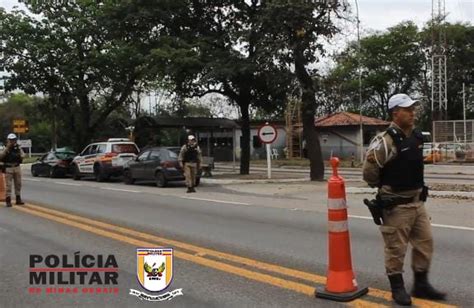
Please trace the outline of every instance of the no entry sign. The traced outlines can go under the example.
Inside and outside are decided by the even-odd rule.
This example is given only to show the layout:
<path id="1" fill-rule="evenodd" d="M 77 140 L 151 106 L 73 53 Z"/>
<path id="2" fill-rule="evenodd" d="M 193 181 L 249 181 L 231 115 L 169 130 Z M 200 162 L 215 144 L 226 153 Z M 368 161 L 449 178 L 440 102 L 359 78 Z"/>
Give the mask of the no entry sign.
<path id="1" fill-rule="evenodd" d="M 266 123 L 266 124 L 260 127 L 258 131 L 258 136 L 261 142 L 266 144 L 270 144 L 274 142 L 276 139 L 278 134 L 276 129 L 273 125 Z"/>

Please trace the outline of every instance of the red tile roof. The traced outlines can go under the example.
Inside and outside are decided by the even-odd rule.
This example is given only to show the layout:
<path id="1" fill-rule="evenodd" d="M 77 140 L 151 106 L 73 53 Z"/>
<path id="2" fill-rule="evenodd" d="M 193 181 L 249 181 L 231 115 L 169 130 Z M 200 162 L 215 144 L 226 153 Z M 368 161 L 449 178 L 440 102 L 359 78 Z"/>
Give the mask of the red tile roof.
<path id="1" fill-rule="evenodd" d="M 314 122 L 316 127 L 342 126 L 360 125 L 360 115 L 348 112 L 339 112 L 336 113 L 317 118 L 316 117 Z M 362 116 L 362 125 L 371 125 L 375 126 L 384 125 L 388 125 L 391 123 L 380 119 L 368 117 L 366 116 Z"/>

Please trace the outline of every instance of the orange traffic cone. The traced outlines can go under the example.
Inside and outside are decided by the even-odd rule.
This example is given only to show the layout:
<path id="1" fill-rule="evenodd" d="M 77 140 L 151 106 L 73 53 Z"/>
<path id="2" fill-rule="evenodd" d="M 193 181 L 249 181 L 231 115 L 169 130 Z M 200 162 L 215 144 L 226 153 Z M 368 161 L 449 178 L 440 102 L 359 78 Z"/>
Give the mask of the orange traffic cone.
<path id="1" fill-rule="evenodd" d="M 0 201 L 5 201 L 6 197 L 5 191 L 6 193 L 5 182 L 5 177 L 4 173 L 0 171 Z"/>
<path id="2" fill-rule="evenodd" d="M 332 157 L 331 162 L 333 170 L 333 174 L 328 181 L 328 233 L 329 265 L 327 277 L 326 287 L 320 290 L 316 289 L 315 295 L 319 298 L 323 298 L 338 301 L 350 301 L 368 293 L 368 287 L 360 288 L 358 285 L 353 272 L 352 267 L 349 232 L 344 179 L 338 175 L 337 168 L 340 160 L 336 157 Z"/>

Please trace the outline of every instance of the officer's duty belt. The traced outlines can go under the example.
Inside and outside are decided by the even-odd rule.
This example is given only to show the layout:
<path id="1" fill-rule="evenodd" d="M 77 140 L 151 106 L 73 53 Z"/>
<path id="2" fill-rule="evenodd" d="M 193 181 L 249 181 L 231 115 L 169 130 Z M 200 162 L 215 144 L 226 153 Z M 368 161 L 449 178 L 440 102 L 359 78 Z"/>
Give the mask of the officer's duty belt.
<path id="1" fill-rule="evenodd" d="M 377 200 L 382 206 L 382 208 L 388 208 L 399 205 L 411 203 L 416 201 L 417 200 L 413 197 L 391 197 L 387 198 L 381 197 L 377 195 Z"/>
<path id="2" fill-rule="evenodd" d="M 9 168 L 10 167 L 17 167 L 21 165 L 19 164 L 13 164 L 5 163 L 5 167 Z"/>

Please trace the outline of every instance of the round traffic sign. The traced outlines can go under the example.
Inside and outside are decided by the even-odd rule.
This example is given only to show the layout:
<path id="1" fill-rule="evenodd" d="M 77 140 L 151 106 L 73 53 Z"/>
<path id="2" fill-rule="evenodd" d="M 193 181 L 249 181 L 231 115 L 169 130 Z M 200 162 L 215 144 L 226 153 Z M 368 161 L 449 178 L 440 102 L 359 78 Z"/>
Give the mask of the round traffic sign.
<path id="1" fill-rule="evenodd" d="M 266 124 L 260 127 L 258 131 L 258 136 L 261 142 L 264 143 L 273 143 L 276 139 L 278 135 L 277 130 L 273 125 L 266 123 Z"/>

